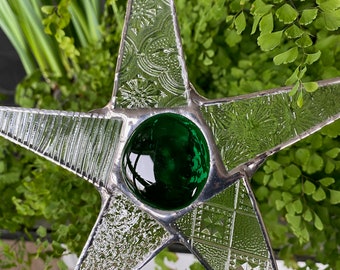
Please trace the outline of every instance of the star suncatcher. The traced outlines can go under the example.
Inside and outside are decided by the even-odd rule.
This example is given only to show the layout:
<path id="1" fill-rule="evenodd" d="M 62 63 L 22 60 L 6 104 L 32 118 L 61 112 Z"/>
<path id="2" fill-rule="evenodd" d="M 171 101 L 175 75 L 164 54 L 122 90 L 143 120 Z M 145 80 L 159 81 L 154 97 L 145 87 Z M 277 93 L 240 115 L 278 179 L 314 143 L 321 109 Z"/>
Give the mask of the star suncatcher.
<path id="1" fill-rule="evenodd" d="M 101 211 L 80 257 L 76 269 L 139 269 L 165 247 L 174 243 L 180 243 L 190 250 L 207 269 L 276 269 L 276 263 L 264 225 L 248 180 L 268 156 L 320 129 L 340 117 L 340 79 L 319 82 L 319 90 L 305 95 L 304 104 L 301 108 L 296 104 L 296 98 L 289 95 L 290 88 L 282 88 L 231 98 L 208 100 L 198 94 L 188 80 L 176 18 L 173 0 L 129 0 L 116 71 L 113 95 L 107 106 L 88 113 L 0 107 L 0 135 L 75 173 L 95 185 L 102 197 Z"/>

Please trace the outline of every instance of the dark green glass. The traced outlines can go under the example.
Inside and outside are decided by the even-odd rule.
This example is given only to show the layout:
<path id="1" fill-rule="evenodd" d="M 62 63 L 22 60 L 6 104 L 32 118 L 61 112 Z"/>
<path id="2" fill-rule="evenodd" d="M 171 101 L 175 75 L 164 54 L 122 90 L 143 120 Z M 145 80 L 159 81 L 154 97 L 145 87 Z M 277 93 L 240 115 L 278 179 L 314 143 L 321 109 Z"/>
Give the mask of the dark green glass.
<path id="1" fill-rule="evenodd" d="M 210 165 L 209 150 L 204 136 L 199 128 L 191 121 L 183 116 L 171 113 L 165 113 L 151 117 L 139 125 L 129 139 L 125 147 L 123 155 L 122 169 L 124 178 L 128 186 L 135 195 L 143 202 L 155 208 L 165 210 L 171 210 L 183 208 L 187 206 L 197 198 L 204 186 L 209 174 Z"/>

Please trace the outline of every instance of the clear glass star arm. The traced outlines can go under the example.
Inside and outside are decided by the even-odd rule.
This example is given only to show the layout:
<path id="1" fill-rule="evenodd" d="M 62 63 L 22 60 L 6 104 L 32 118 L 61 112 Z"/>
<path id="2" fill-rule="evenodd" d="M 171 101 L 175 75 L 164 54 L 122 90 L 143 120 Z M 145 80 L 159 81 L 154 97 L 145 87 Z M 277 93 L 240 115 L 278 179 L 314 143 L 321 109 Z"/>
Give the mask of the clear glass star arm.
<path id="1" fill-rule="evenodd" d="M 304 93 L 304 100 L 302 108 L 297 105 L 297 95 L 291 97 L 289 94 L 290 88 L 282 88 L 233 98 L 229 98 L 218 100 L 203 101 L 201 105 L 201 111 L 205 120 L 216 138 L 216 142 L 217 146 L 221 152 L 222 158 L 228 170 L 230 170 L 250 160 L 262 159 L 303 138 L 340 118 L 340 78 L 319 82 L 319 89 L 313 93 Z"/>
<path id="2" fill-rule="evenodd" d="M 111 103 L 112 107 L 119 108 L 177 107 L 182 105 L 186 105 L 190 87 L 186 70 L 184 60 L 173 0 L 163 0 L 159 1 L 149 0 L 128 0 L 126 16 L 117 66 L 114 87 L 113 95 Z"/>
<path id="3" fill-rule="evenodd" d="M 155 256 L 158 252 L 172 241 L 173 236 L 154 219 L 143 211 L 138 208 L 118 190 L 115 190 L 109 195 L 102 194 L 103 200 L 102 210 L 80 257 L 75 270 L 110 269 L 139 269 Z"/>
<path id="4" fill-rule="evenodd" d="M 32 109 L 0 107 L 0 136 L 5 138 L 28 149 L 77 174 L 98 186 L 106 186 L 113 161 L 113 157 L 119 138 L 122 120 L 119 116 L 113 118 L 91 113 L 79 113 L 59 111 L 49 111 Z"/>
<path id="5" fill-rule="evenodd" d="M 277 269 L 273 253 L 266 230 L 259 211 L 256 204 L 255 198 L 249 186 L 247 177 L 243 176 L 231 186 L 177 220 L 175 225 L 186 240 L 183 243 L 202 263 L 207 269 L 264 269 L 268 270 Z"/>

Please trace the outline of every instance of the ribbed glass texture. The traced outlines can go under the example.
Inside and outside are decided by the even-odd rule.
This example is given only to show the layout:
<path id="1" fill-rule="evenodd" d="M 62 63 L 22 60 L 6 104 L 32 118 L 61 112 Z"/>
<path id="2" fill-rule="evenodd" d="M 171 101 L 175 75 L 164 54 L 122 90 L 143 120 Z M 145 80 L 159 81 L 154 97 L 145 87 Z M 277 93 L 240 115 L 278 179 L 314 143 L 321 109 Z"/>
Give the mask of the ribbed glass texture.
<path id="1" fill-rule="evenodd" d="M 94 114 L 77 113 L 57 111 L 48 111 L 0 107 L 0 135 L 45 157 L 63 166 L 96 184 L 105 186 L 111 169 L 122 122 L 121 119 L 112 119 Z"/>

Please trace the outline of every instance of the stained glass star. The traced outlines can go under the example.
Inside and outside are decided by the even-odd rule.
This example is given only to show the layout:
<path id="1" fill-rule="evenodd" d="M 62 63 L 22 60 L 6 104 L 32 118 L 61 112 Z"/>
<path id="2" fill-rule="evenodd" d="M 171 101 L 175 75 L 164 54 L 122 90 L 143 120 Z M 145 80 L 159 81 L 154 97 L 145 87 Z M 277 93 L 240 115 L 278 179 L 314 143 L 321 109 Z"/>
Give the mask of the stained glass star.
<path id="1" fill-rule="evenodd" d="M 303 108 L 297 107 L 295 98 L 289 95 L 290 88 L 283 88 L 232 98 L 208 100 L 198 95 L 188 79 L 184 61 L 173 0 L 129 0 L 115 77 L 113 96 L 106 107 L 88 113 L 0 107 L 0 131 L 2 136 L 75 173 L 95 185 L 102 196 L 102 209 L 77 264 L 76 269 L 139 269 L 162 249 L 173 243 L 180 243 L 189 249 L 207 269 L 277 269 L 264 225 L 248 180 L 268 156 L 316 131 L 340 117 L 340 79 L 319 82 L 319 90 L 306 95 Z"/>

